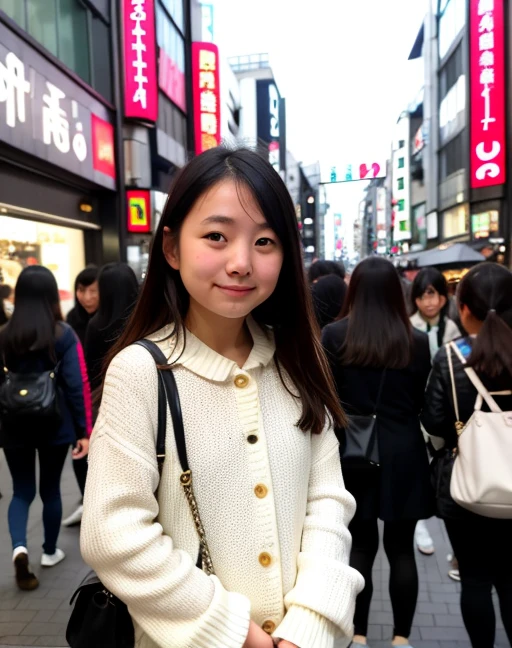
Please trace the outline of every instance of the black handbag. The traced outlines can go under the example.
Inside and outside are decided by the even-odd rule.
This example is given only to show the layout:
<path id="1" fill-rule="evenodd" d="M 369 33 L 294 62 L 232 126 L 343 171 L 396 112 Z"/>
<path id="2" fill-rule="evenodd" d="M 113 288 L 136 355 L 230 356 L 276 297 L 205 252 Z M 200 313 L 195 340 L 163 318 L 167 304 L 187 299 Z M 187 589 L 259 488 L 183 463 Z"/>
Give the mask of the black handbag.
<path id="1" fill-rule="evenodd" d="M 66 638 L 70 648 L 134 648 L 135 640 L 133 623 L 126 604 L 108 590 L 92 570 L 86 577 L 73 595 L 70 604 L 75 603 L 66 631 Z M 147 340 L 141 340 L 136 343 L 146 349 L 152 356 L 158 367 L 158 421 L 156 451 L 159 472 L 161 476 L 165 458 L 167 411 L 167 404 L 169 404 L 178 454 L 182 470 L 180 481 L 188 501 L 200 540 L 200 548 L 197 566 L 210 575 L 214 573 L 213 567 L 205 535 L 192 489 L 192 476 L 188 462 L 181 408 L 177 386 L 172 371 L 159 369 L 167 364 L 167 360 L 156 344 Z"/>
<path id="2" fill-rule="evenodd" d="M 344 429 L 344 441 L 341 447 L 341 455 L 342 461 L 363 463 L 378 466 L 380 461 L 377 433 L 377 414 L 383 387 L 385 379 L 386 369 L 384 369 L 380 380 L 374 411 L 371 415 L 348 415 L 348 424 Z"/>
<path id="3" fill-rule="evenodd" d="M 41 372 L 21 373 L 15 373 L 10 371 L 4 363 L 4 379 L 0 384 L 0 416 L 4 430 L 13 430 L 17 432 L 21 429 L 57 429 L 61 422 L 57 389 L 58 365 L 53 369 Z"/>

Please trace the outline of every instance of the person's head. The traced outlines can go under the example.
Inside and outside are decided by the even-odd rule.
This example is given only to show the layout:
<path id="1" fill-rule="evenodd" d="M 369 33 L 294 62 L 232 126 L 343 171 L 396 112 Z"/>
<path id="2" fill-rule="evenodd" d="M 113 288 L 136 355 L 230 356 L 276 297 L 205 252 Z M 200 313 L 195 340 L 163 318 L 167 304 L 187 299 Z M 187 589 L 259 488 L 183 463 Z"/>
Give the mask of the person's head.
<path id="1" fill-rule="evenodd" d="M 335 275 L 339 277 L 343 280 L 346 273 L 344 265 L 341 261 L 337 262 L 330 260 L 318 260 L 311 264 L 308 273 L 308 278 L 310 283 L 313 284 L 317 282 L 320 278 L 330 275 Z"/>
<path id="2" fill-rule="evenodd" d="M 418 311 L 426 320 L 433 320 L 445 312 L 448 304 L 448 285 L 444 276 L 439 270 L 429 267 L 421 270 L 416 276 L 412 284 L 411 297 L 413 312 Z"/>
<path id="3" fill-rule="evenodd" d="M 486 262 L 479 264 L 470 270 L 461 281 L 458 288 L 458 305 L 462 325 L 469 334 L 476 334 L 469 362 L 477 371 L 481 371 L 489 376 L 494 377 L 506 372 L 512 375 L 512 275 L 509 270 L 499 264 Z"/>
<path id="4" fill-rule="evenodd" d="M 36 265 L 26 267 L 19 275 L 15 289 L 15 309 L 6 327 L 5 350 L 7 355 L 22 355 L 30 351 L 48 350 L 52 355 L 54 348 L 55 332 L 56 323 L 63 320 L 60 304 L 58 287 L 54 276 L 46 267 Z"/>
<path id="5" fill-rule="evenodd" d="M 276 359 L 292 379 L 302 400 L 303 410 L 299 424 L 302 430 L 322 431 L 326 405 L 337 424 L 343 417 L 317 334 L 309 291 L 306 286 L 298 228 L 293 204 L 285 185 L 268 161 L 248 149 L 230 150 L 222 146 L 210 150 L 195 158 L 179 172 L 170 193 L 152 247 L 146 276 L 138 302 L 128 325 L 112 352 L 112 356 L 124 347 L 169 323 L 186 338 L 185 324 L 198 314 L 218 327 L 235 320 L 242 322 L 250 313 L 260 325 L 272 327 L 276 342 Z"/>
<path id="6" fill-rule="evenodd" d="M 99 296 L 99 307 L 95 317 L 98 327 L 104 329 L 120 326 L 130 315 L 138 296 L 139 287 L 135 273 L 129 265 L 119 262 L 114 262 L 105 265 L 100 271 L 98 278 Z"/>
<path id="7" fill-rule="evenodd" d="M 95 266 L 88 266 L 77 275 L 75 282 L 75 295 L 77 304 L 89 315 L 93 314 L 98 310 L 99 304 L 98 275 L 98 268 Z"/>
<path id="8" fill-rule="evenodd" d="M 315 313 L 320 329 L 337 319 L 341 311 L 347 290 L 347 286 L 343 279 L 336 275 L 329 275 L 321 278 L 312 285 L 312 294 Z"/>
<path id="9" fill-rule="evenodd" d="M 348 327 L 346 339 L 342 351 L 342 362 L 348 365 L 396 368 L 404 368 L 409 364 L 411 351 L 411 327 L 407 314 L 399 276 L 392 263 L 380 257 L 372 256 L 359 263 L 352 274 L 341 317 L 348 317 Z"/>

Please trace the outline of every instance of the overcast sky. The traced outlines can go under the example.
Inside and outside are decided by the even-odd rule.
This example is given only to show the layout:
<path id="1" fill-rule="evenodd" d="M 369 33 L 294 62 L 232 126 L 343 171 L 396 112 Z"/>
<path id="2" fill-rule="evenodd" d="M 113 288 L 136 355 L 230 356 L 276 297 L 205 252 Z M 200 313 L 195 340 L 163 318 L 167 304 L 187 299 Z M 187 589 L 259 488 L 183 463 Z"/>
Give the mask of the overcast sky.
<path id="1" fill-rule="evenodd" d="M 421 71 L 418 63 L 406 61 L 425 13 L 425 0 L 215 0 L 215 38 L 224 56 L 262 52 L 268 52 L 278 86 L 287 103 L 287 147 L 298 160 L 308 163 L 320 160 L 328 164 L 342 158 L 368 156 L 388 156 L 391 144 L 392 128 L 400 113 L 415 96 L 421 85 Z"/>

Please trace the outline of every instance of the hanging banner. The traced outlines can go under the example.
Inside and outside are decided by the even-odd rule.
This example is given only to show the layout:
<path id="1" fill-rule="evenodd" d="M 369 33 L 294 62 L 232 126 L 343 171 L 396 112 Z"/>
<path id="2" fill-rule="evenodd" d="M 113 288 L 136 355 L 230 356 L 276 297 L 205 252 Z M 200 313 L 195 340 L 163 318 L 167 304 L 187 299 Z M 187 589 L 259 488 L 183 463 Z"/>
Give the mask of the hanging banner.
<path id="1" fill-rule="evenodd" d="M 134 118 L 152 122 L 156 122 L 158 114 L 158 95 L 155 27 L 155 11 L 154 0 L 122 0 L 123 4 L 124 73 L 124 113 L 127 118 Z"/>
<path id="2" fill-rule="evenodd" d="M 143 233 L 149 233 L 151 230 L 151 202 L 149 190 L 129 190 L 126 192 L 127 200 L 127 226 L 128 232 Z"/>
<path id="3" fill-rule="evenodd" d="M 217 45 L 206 42 L 193 42 L 192 47 L 192 75 L 194 116 L 195 150 L 197 155 L 220 144 L 221 138 L 220 101 L 219 58 Z"/>
<path id="4" fill-rule="evenodd" d="M 506 150 L 505 97 L 504 4 L 503 0 L 470 0 L 470 83 L 471 111 L 470 150 L 471 188 L 492 186 L 505 183 L 506 179 Z"/>

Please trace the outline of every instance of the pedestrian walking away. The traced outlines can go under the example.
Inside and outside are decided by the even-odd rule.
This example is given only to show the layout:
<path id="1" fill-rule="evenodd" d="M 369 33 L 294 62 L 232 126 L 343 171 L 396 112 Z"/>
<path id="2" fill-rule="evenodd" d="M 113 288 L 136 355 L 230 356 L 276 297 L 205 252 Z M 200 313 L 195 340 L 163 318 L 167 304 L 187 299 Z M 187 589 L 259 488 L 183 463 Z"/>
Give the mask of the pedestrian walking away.
<path id="1" fill-rule="evenodd" d="M 418 596 L 418 577 L 414 549 L 414 533 L 417 521 L 433 515 L 433 496 L 430 484 L 428 456 L 419 421 L 430 364 L 430 356 L 427 335 L 411 328 L 398 274 L 390 262 L 373 256 L 361 262 L 352 274 L 341 320 L 325 327 L 322 338 L 335 380 L 340 401 L 346 406 L 350 425 L 339 430 L 343 472 L 347 489 L 354 495 L 357 505 L 356 515 L 350 525 L 353 541 L 350 562 L 365 578 L 365 588 L 356 600 L 354 645 L 367 643 L 369 613 L 373 592 L 372 569 L 379 545 L 378 518 L 384 521 L 384 548 L 390 564 L 389 588 L 394 618 L 393 645 L 408 645 Z M 354 422 L 370 418 L 375 447 L 370 457 L 357 455 L 357 433 L 354 447 L 351 441 Z"/>
<path id="2" fill-rule="evenodd" d="M 344 487 L 333 424 L 343 425 L 344 417 L 316 332 L 310 292 L 304 276 L 300 241 L 294 207 L 283 181 L 266 159 L 247 149 L 230 150 L 221 146 L 199 155 L 180 171 L 173 185 L 153 243 L 147 273 L 138 302 L 124 331 L 110 353 L 99 414 L 92 437 L 81 532 L 81 552 L 105 586 L 128 607 L 141 648 L 184 648 L 197 645 L 212 648 L 332 648 L 351 644 L 355 600 L 364 583 L 360 574 L 348 565 L 350 541 L 348 525 L 355 511 L 354 499 Z M 146 338 L 156 343 L 168 360 L 162 371 L 172 371 L 179 392 L 190 472 L 182 473 L 173 434 L 166 434 L 166 457 L 160 481 L 155 446 L 158 423 L 158 373 L 152 356 L 136 342 Z M 182 485 L 191 483 L 205 537 L 199 563 L 200 538 Z M 172 430 L 172 416 L 167 412 L 167 430 Z"/>
<path id="3" fill-rule="evenodd" d="M 20 589 L 29 590 L 38 587 L 38 580 L 30 569 L 27 548 L 27 525 L 30 506 L 36 494 L 36 453 L 38 458 L 40 476 L 39 491 L 43 504 L 44 543 L 41 563 L 42 567 L 52 567 L 64 559 L 64 552 L 57 547 L 62 511 L 60 488 L 60 477 L 70 445 L 74 446 L 73 456 L 79 458 L 87 455 L 91 420 L 88 408 L 90 398 L 88 383 L 83 381 L 80 363 L 81 345 L 72 328 L 62 321 L 56 281 L 51 272 L 44 267 L 32 266 L 21 271 L 15 290 L 16 307 L 10 321 L 0 333 L 0 356 L 3 360 L 5 369 L 0 378 L 0 440 L 13 481 L 13 496 L 9 507 L 8 520 L 12 542 L 16 581 Z"/>

